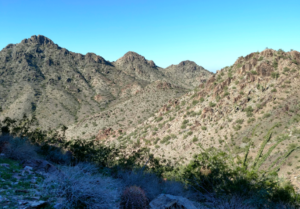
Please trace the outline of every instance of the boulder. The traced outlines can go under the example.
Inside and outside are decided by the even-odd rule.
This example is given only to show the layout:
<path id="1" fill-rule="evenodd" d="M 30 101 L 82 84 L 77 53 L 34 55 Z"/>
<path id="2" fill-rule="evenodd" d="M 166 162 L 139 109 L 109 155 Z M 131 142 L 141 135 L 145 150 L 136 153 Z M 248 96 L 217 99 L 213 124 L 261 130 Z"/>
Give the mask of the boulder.
<path id="1" fill-rule="evenodd" d="M 50 163 L 48 161 L 39 159 L 29 159 L 31 160 L 26 160 L 22 162 L 23 169 L 24 168 L 32 168 L 33 171 L 41 173 L 57 173 L 62 174 L 62 172 L 60 170 Z"/>
<path id="2" fill-rule="evenodd" d="M 162 194 L 150 202 L 150 209 L 174 209 L 178 208 L 185 209 L 196 209 L 195 205 L 189 200 L 183 197 L 179 196 L 175 196 L 167 194 Z"/>
<path id="3" fill-rule="evenodd" d="M 40 200 L 41 201 L 35 201 L 30 203 L 30 206 L 26 207 L 26 209 L 34 209 L 43 208 L 49 204 L 48 202 Z"/>

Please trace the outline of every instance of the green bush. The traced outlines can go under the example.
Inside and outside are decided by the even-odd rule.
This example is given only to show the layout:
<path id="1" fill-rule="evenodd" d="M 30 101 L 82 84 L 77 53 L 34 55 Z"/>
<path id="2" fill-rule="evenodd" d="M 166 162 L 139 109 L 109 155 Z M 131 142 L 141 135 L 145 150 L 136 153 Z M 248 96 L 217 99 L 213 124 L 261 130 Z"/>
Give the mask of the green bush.
<path id="1" fill-rule="evenodd" d="M 235 122 L 239 124 L 243 124 L 244 120 L 245 119 L 239 119 L 235 121 Z"/>
<path id="2" fill-rule="evenodd" d="M 157 118 L 156 121 L 159 122 L 163 120 L 163 117 L 161 116 Z"/>
<path id="3" fill-rule="evenodd" d="M 263 115 L 263 118 L 267 118 L 271 116 L 271 114 L 269 113 L 267 113 Z"/>
<path id="4" fill-rule="evenodd" d="M 210 101 L 209 104 L 210 107 L 215 107 L 216 105 L 216 104 Z"/>
<path id="5" fill-rule="evenodd" d="M 197 142 L 198 140 L 198 139 L 195 135 L 192 140 L 192 142 Z"/>
<path id="6" fill-rule="evenodd" d="M 276 79 L 279 78 L 279 73 L 273 72 L 271 74 L 272 78 Z"/>
<path id="7" fill-rule="evenodd" d="M 200 101 L 194 100 L 193 100 L 192 104 L 195 105 Z"/>
<path id="8" fill-rule="evenodd" d="M 252 111 L 253 113 L 253 109 L 252 106 L 249 106 L 243 110 L 246 112 L 247 117 L 251 117 L 253 115 Z"/>

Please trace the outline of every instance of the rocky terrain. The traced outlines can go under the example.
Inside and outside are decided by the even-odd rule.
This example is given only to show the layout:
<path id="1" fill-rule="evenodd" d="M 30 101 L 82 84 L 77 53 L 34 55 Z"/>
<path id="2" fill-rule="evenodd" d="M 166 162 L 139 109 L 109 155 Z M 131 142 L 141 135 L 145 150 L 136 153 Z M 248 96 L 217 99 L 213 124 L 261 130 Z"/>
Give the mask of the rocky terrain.
<path id="1" fill-rule="evenodd" d="M 191 78 L 206 80 L 212 73 L 193 63 L 184 68 L 190 80 L 181 79 L 181 83 L 176 81 L 182 77 L 178 74 L 169 75 L 171 71 L 159 67 L 152 61 L 147 60 L 142 56 L 134 52 L 129 52 L 115 62 L 108 62 L 104 58 L 93 53 L 81 54 L 71 52 L 59 46 L 47 37 L 39 35 L 23 40 L 17 44 L 10 44 L 0 51 L 0 102 L 1 118 L 8 116 L 14 118 L 21 118 L 23 114 L 34 115 L 38 118 L 39 126 L 44 129 L 51 128 L 57 128 L 62 125 L 76 127 L 76 133 L 71 134 L 85 137 L 89 137 L 96 134 L 83 135 L 84 127 L 78 127 L 90 118 L 97 118 L 97 121 L 89 120 L 93 125 L 92 131 L 98 131 L 107 126 L 112 126 L 116 129 L 133 126 L 146 119 L 170 99 L 178 97 L 199 84 Z M 124 112 L 122 117 L 118 112 Z"/>
<path id="2" fill-rule="evenodd" d="M 259 53 L 251 53 L 245 57 L 241 57 L 231 66 L 226 67 L 220 70 L 205 83 L 201 84 L 194 90 L 177 99 L 171 99 L 154 115 L 135 128 L 130 129 L 124 134 L 118 135 L 106 133 L 106 139 L 103 139 L 103 133 L 98 134 L 101 143 L 114 144 L 131 152 L 145 146 L 160 162 L 171 165 L 185 164 L 193 159 L 194 154 L 200 153 L 204 149 L 217 148 L 233 154 L 242 158 L 247 155 L 252 166 L 259 170 L 279 171 L 279 176 L 287 178 L 300 189 L 300 178 L 299 174 L 300 164 L 300 153 L 299 149 L 300 143 L 300 108 L 299 103 L 300 55 L 298 51 L 285 52 L 267 49 Z"/>
<path id="3" fill-rule="evenodd" d="M 59 163 L 69 153 L 72 157 L 86 162 L 89 157 L 95 157 L 94 162 L 105 164 L 100 166 L 105 175 L 89 180 L 90 174 L 78 164 L 69 168 L 64 161 L 64 175 L 77 174 L 68 178 L 76 182 L 72 188 L 76 202 L 86 198 L 87 202 L 98 199 L 105 193 L 115 198 L 107 198 L 100 204 L 111 204 L 109 207 L 122 205 L 121 196 L 135 192 L 146 198 L 140 204 L 148 205 L 147 200 L 155 201 L 149 204 L 153 208 L 165 201 L 190 204 L 186 198 L 194 199 L 198 208 L 206 208 L 208 203 L 219 205 L 210 207 L 221 208 L 225 205 L 241 204 L 235 208 L 253 208 L 257 201 L 251 198 L 257 196 L 251 192 L 255 183 L 269 186 L 269 177 L 278 175 L 272 195 L 264 200 L 276 199 L 277 191 L 281 191 L 281 179 L 288 179 L 299 194 L 300 188 L 300 107 L 299 103 L 300 55 L 298 51 L 288 51 L 267 49 L 261 52 L 252 53 L 244 57 L 239 57 L 233 65 L 225 67 L 213 74 L 189 60 L 162 69 L 153 62 L 134 52 L 129 52 L 114 62 L 109 62 L 97 55 L 90 53 L 83 55 L 65 50 L 44 36 L 33 36 L 17 44 L 10 44 L 0 51 L 0 117 L 2 133 L 8 133 L 9 120 L 3 121 L 4 117 L 21 118 L 24 113 L 36 117 L 39 124 L 34 126 L 44 130 L 51 128 L 58 130 L 63 124 L 63 134 L 66 138 L 59 135 L 51 138 L 51 133 L 42 133 L 37 128 L 29 138 L 33 146 L 39 136 L 51 139 L 39 142 L 39 149 L 47 153 L 46 159 L 56 159 Z M 65 198 L 70 198 L 69 191 L 65 193 L 65 187 L 58 187 L 67 179 L 44 176 L 42 182 L 37 173 L 30 171 L 38 169 L 34 163 L 16 162 L 9 159 L 0 158 L 0 171 L 4 189 L 0 193 L 2 207 L 31 208 L 33 204 L 47 204 L 44 200 L 36 195 L 39 191 L 35 183 L 39 181 L 44 189 L 43 195 L 52 206 L 58 202 L 57 190 Z M 194 178 L 215 180 L 220 177 L 209 175 L 222 169 L 224 179 L 234 186 L 232 191 L 236 192 L 239 178 L 231 174 L 227 177 L 227 168 L 239 173 L 250 182 L 247 186 L 250 192 L 243 196 L 233 197 L 231 191 L 224 195 L 226 202 L 217 200 L 213 190 L 205 198 L 201 196 L 203 191 L 186 190 L 182 183 L 195 186 Z M 94 182 L 109 182 L 108 190 L 96 192 L 98 187 L 93 183 L 93 191 L 85 186 Z M 208 152 L 221 169 L 201 164 Z M 15 128 L 21 138 L 26 132 L 21 131 L 30 123 L 25 117 Z M 175 190 L 177 182 L 168 185 L 167 174 L 174 175 L 181 179 L 180 190 Z M 138 160 L 143 166 L 141 171 L 134 171 L 136 164 L 129 164 L 131 157 L 140 153 Z M 150 159 L 152 164 L 147 169 L 157 169 L 155 175 L 143 170 Z M 113 153 L 109 159 L 105 153 L 109 149 L 118 151 L 119 155 Z M 87 194 L 80 193 L 82 188 L 87 189 Z M 262 186 L 258 191 L 265 192 L 266 188 Z M 3 143 L 0 147 L 3 151 L 7 144 Z M 112 178 L 106 178 L 108 169 Z M 218 183 L 214 183 L 214 189 L 218 189 Z M 32 185 L 36 189 L 29 189 L 28 184 Z M 287 197 L 286 202 L 295 203 Z M 129 168 L 128 174 L 121 172 Z M 77 178 L 83 178 L 80 185 Z M 152 194 L 153 188 L 160 188 Z M 18 155 L 17 149 L 11 149 Z M 188 175 L 192 176 L 193 180 L 188 179 Z M 70 200 L 60 199 L 66 203 Z M 55 147 L 51 152 L 50 145 Z M 193 168 L 198 162 L 200 166 Z M 197 205 L 204 201 L 205 205 Z M 118 175 L 112 176 L 115 171 Z M 10 144 L 16 139 L 11 139 Z"/>

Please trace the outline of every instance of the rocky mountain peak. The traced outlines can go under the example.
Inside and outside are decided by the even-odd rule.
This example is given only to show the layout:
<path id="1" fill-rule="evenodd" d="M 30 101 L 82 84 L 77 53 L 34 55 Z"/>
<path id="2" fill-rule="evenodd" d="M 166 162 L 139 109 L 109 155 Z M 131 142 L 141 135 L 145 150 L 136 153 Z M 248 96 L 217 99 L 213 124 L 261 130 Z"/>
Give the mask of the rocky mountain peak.
<path id="1" fill-rule="evenodd" d="M 142 56 L 135 52 L 130 51 L 126 53 L 123 57 L 119 58 L 116 62 L 118 64 L 125 63 L 123 64 L 127 63 L 131 63 L 135 61 L 146 62 L 146 61 L 145 57 Z"/>
<path id="2" fill-rule="evenodd" d="M 178 64 L 178 66 L 192 65 L 196 65 L 194 66 L 198 65 L 194 62 L 189 60 L 185 60 L 187 61 L 183 61 Z"/>
<path id="3" fill-rule="evenodd" d="M 50 39 L 42 35 L 37 35 L 39 36 L 34 35 L 32 36 L 28 39 L 21 40 L 23 41 L 20 43 L 29 43 L 43 45 L 54 45 L 54 42 Z"/>

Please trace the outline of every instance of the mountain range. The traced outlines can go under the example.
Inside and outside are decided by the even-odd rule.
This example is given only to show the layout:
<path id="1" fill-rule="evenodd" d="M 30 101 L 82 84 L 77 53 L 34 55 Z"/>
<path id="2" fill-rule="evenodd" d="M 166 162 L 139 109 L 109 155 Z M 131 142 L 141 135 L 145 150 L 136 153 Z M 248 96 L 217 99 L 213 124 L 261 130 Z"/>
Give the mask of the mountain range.
<path id="1" fill-rule="evenodd" d="M 192 160 L 195 154 L 214 148 L 231 153 L 238 159 L 247 159 L 247 163 L 257 170 L 277 172 L 291 181 L 295 187 L 300 187 L 298 176 L 300 165 L 300 103 L 299 99 L 300 63 L 300 53 L 294 50 L 287 52 L 269 49 L 240 57 L 232 65 L 223 68 L 214 74 L 193 62 L 187 60 L 163 69 L 153 62 L 134 52 L 129 52 L 112 63 L 93 53 L 82 54 L 71 52 L 59 46 L 47 37 L 39 35 L 23 40 L 18 44 L 10 44 L 0 51 L 0 120 L 6 117 L 21 118 L 24 114 L 36 116 L 41 129 L 59 129 L 61 125 L 67 126 L 66 136 L 69 140 L 80 138 L 114 146 L 131 153 L 143 148 L 147 149 L 160 163 L 173 166 L 186 164 Z"/>

